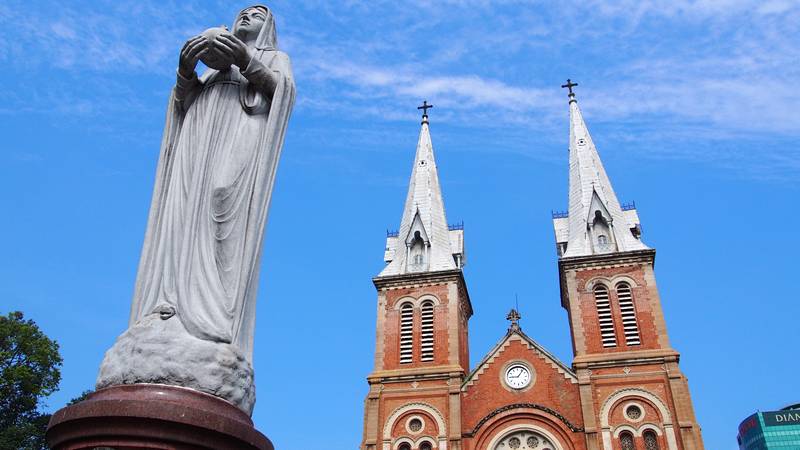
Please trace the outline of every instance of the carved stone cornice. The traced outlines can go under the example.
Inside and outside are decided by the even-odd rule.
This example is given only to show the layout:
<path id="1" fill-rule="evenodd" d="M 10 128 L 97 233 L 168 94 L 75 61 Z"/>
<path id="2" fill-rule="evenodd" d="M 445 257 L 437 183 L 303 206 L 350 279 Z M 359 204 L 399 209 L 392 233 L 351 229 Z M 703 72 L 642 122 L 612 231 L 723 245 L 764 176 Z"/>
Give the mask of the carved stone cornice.
<path id="1" fill-rule="evenodd" d="M 617 353 L 608 353 L 584 355 L 576 357 L 573 361 L 573 369 L 576 370 L 589 368 L 590 369 L 631 366 L 654 364 L 662 364 L 666 362 L 678 362 L 680 356 L 678 352 L 672 349 L 659 349 L 655 350 L 628 351 Z"/>
<path id="2" fill-rule="evenodd" d="M 560 258 L 558 262 L 560 271 L 571 269 L 578 269 L 613 266 L 624 265 L 636 263 L 650 263 L 654 265 L 656 252 L 655 249 L 640 250 L 623 252 L 618 252 L 566 258 Z"/>
<path id="3" fill-rule="evenodd" d="M 456 282 L 461 290 L 463 290 L 462 305 L 463 310 L 467 313 L 467 317 L 471 317 L 473 311 L 469 294 L 462 269 L 456 269 L 454 270 L 448 270 L 428 272 L 409 273 L 397 275 L 383 276 L 378 276 L 373 278 L 373 283 L 378 291 L 416 287 L 430 286 L 449 283 Z"/>
<path id="4" fill-rule="evenodd" d="M 452 377 L 464 377 L 467 373 L 461 366 L 455 365 L 448 365 L 444 366 L 425 367 L 405 369 L 385 370 L 372 372 L 367 378 L 369 383 L 378 383 L 401 382 L 416 380 L 448 379 Z"/>

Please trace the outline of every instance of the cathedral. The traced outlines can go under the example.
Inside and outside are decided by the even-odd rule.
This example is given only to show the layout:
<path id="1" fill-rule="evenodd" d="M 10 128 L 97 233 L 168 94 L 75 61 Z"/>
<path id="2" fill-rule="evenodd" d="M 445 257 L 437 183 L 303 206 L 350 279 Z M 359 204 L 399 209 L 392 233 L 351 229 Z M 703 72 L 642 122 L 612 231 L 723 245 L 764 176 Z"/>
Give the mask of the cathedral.
<path id="1" fill-rule="evenodd" d="M 561 304 L 567 311 L 574 356 L 570 365 L 559 360 L 522 331 L 516 310 L 509 312 L 509 329 L 475 367 L 470 367 L 468 329 L 473 310 L 463 271 L 466 262 L 463 226 L 448 226 L 429 128 L 426 102 L 414 163 L 399 232 L 388 234 L 385 251 L 386 266 L 373 280 L 378 295 L 374 368 L 367 378 L 369 387 L 364 409 L 363 450 L 699 450 L 704 448 L 686 380 L 679 367 L 679 353 L 671 347 L 654 274 L 655 251 L 643 242 L 636 208 L 619 202 L 584 121 L 572 88 L 577 85 L 568 80 L 570 121 L 569 146 L 569 212 L 554 215 L 553 222 L 557 249 Z"/>

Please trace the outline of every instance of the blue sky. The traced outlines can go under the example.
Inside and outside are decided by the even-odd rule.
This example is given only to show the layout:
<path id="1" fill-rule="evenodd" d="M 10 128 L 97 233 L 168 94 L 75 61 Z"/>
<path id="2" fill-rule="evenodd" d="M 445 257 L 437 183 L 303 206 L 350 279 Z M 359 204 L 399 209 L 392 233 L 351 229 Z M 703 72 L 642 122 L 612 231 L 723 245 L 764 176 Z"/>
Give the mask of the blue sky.
<path id="1" fill-rule="evenodd" d="M 470 323 L 471 360 L 476 363 L 506 331 L 505 314 L 519 295 L 523 330 L 568 363 L 572 360 L 566 314 L 559 304 L 557 266 L 549 211 L 566 209 L 568 112 L 565 92 L 559 87 L 568 77 L 578 81 L 578 100 L 621 202 L 637 201 L 646 243 L 658 249 L 656 272 L 672 344 L 680 352 L 708 449 L 734 449 L 737 424 L 749 414 L 799 401 L 797 258 L 800 248 L 798 203 L 800 168 L 800 93 L 800 2 L 787 0 L 487 1 L 330 2 L 270 1 L 278 20 L 279 44 L 292 58 L 299 93 L 277 178 L 265 244 L 256 333 L 256 425 L 282 449 L 300 449 L 311 436 L 330 449 L 354 449 L 360 443 L 366 380 L 373 361 L 376 295 L 370 279 L 381 270 L 385 230 L 398 228 L 419 127 L 418 105 L 424 98 L 433 104 L 431 128 L 450 223 L 465 221 L 468 258 L 466 277 L 476 313 Z M 245 3 L 150 1 L 51 2 L 10 0 L 0 4 L 0 132 L 0 196 L 5 217 L 1 224 L 5 256 L 0 264 L 0 312 L 20 309 L 60 343 L 64 360 L 62 389 L 48 401 L 53 410 L 92 385 L 104 352 L 125 328 L 150 197 L 166 103 L 181 43 L 201 30 L 229 22 Z"/>

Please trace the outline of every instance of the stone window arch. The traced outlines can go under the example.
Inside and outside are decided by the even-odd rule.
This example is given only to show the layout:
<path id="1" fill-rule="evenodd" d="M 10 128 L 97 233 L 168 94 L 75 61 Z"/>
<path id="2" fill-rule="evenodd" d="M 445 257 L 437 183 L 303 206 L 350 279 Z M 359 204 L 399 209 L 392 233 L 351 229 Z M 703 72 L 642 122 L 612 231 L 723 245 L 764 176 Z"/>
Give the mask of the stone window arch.
<path id="1" fill-rule="evenodd" d="M 533 425 L 518 425 L 507 428 L 501 432 L 489 442 L 488 450 L 563 450 L 563 447 L 555 436 L 540 427 Z"/>
<path id="2" fill-rule="evenodd" d="M 602 406 L 600 412 L 600 423 L 602 431 L 603 447 L 604 450 L 612 450 L 612 428 L 610 424 L 610 416 L 612 408 L 620 402 L 626 400 L 633 400 L 638 397 L 649 402 L 655 407 L 659 414 L 664 434 L 666 450 L 678 450 L 678 446 L 671 414 L 664 401 L 652 393 L 643 389 L 637 388 L 625 388 L 617 391 L 607 397 Z"/>

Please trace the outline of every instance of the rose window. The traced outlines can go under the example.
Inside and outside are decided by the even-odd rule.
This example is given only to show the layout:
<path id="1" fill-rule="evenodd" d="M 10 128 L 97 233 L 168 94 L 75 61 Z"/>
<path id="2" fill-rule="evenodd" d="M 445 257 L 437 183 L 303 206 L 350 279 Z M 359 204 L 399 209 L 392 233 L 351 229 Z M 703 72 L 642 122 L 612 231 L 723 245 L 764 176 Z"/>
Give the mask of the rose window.
<path id="1" fill-rule="evenodd" d="M 561 447 L 555 447 L 541 434 L 537 432 L 529 430 L 520 430 L 511 433 L 503 437 L 491 450 L 557 450 Z"/>
<path id="2" fill-rule="evenodd" d="M 641 408 L 635 405 L 631 405 L 626 409 L 625 413 L 627 417 L 631 420 L 637 420 L 641 418 L 642 416 L 642 412 Z"/>
<path id="3" fill-rule="evenodd" d="M 416 433 L 422 430 L 422 423 L 420 419 L 414 418 L 409 423 L 409 430 L 412 432 Z"/>

